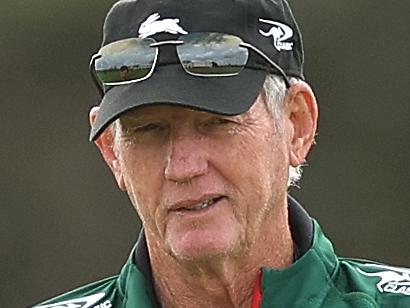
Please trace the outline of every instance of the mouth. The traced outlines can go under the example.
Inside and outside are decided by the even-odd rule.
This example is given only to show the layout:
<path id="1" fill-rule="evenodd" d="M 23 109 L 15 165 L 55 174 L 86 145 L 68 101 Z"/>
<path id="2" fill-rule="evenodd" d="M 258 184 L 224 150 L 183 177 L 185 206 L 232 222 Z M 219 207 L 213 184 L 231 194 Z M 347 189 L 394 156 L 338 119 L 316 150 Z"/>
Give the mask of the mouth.
<path id="1" fill-rule="evenodd" d="M 217 197 L 208 198 L 202 201 L 198 202 L 183 202 L 178 204 L 171 209 L 173 211 L 180 211 L 178 212 L 185 211 L 189 211 L 191 212 L 203 210 L 211 207 L 218 203 L 218 202 L 224 198 L 225 197 L 219 196 Z"/>
<path id="2" fill-rule="evenodd" d="M 192 211 L 204 209 L 209 207 L 213 205 L 218 202 L 218 201 L 222 199 L 222 197 L 217 197 L 219 198 L 212 198 L 202 202 L 198 203 L 195 204 L 190 207 L 182 209 Z"/>

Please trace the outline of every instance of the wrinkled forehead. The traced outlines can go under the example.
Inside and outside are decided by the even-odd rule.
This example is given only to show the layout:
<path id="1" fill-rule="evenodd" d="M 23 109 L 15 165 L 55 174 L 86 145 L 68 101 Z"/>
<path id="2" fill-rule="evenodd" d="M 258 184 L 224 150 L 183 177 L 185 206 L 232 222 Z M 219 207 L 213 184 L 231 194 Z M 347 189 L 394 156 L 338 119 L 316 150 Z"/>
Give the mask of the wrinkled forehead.
<path id="1" fill-rule="evenodd" d="M 168 103 L 160 103 L 137 107 L 126 112 L 118 118 L 118 122 L 122 124 L 129 123 L 137 123 L 143 121 L 160 119 L 166 121 L 176 120 L 180 122 L 188 122 L 193 120 L 197 120 L 215 118 L 237 120 L 241 120 L 259 116 L 264 112 L 270 113 L 270 110 L 266 102 L 265 96 L 262 92 L 256 99 L 251 107 L 246 111 L 242 113 L 234 115 L 223 115 L 219 113 L 203 110 L 190 106 L 173 105 Z"/>

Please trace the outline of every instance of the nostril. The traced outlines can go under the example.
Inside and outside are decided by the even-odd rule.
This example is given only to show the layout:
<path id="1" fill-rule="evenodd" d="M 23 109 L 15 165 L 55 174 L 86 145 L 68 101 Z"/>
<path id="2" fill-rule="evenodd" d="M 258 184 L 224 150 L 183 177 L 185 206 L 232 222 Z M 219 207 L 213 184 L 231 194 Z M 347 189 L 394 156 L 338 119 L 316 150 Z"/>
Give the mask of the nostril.
<path id="1" fill-rule="evenodd" d="M 187 182 L 196 177 L 206 174 L 208 167 L 208 163 L 205 157 L 201 156 L 194 155 L 192 154 L 188 157 L 185 156 L 181 157 L 170 157 L 167 161 L 165 169 L 165 178 L 173 181 L 182 183 Z"/>

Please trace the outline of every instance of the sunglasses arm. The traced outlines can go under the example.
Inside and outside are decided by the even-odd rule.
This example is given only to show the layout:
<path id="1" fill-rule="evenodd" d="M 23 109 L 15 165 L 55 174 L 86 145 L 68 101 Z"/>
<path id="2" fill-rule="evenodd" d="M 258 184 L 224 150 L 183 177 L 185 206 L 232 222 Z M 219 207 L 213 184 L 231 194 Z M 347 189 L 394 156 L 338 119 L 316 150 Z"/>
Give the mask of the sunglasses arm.
<path id="1" fill-rule="evenodd" d="M 287 89 L 291 88 L 290 87 L 290 82 L 287 76 L 281 67 L 272 60 L 264 53 L 260 50 L 254 46 L 250 44 L 246 43 L 242 42 L 244 43 L 240 43 L 240 46 L 248 48 L 254 51 L 255 52 L 273 66 L 283 78 Z"/>

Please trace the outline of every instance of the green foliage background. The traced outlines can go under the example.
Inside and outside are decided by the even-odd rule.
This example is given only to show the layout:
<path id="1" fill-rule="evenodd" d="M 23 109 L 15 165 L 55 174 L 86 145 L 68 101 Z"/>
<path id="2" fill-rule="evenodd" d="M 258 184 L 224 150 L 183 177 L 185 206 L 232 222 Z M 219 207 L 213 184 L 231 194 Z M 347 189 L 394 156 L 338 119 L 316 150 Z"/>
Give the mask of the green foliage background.
<path id="1" fill-rule="evenodd" d="M 4 1 L 0 4 L 0 90 L 1 96 L 0 193 L 0 307 L 24 307 L 79 285 L 117 273 L 137 237 L 139 222 L 125 195 L 117 190 L 110 174 L 93 145 L 88 142 L 88 110 L 99 101 L 88 74 L 88 59 L 98 49 L 104 15 L 113 1 L 56 0 Z M 306 54 L 306 75 L 316 92 L 321 110 L 318 143 L 312 151 L 300 190 L 292 192 L 320 222 L 341 255 L 370 258 L 389 263 L 410 266 L 409 173 L 410 97 L 409 93 L 410 75 L 408 20 L 410 1 L 350 0 L 291 0 L 292 5 L 304 35 Z"/>

